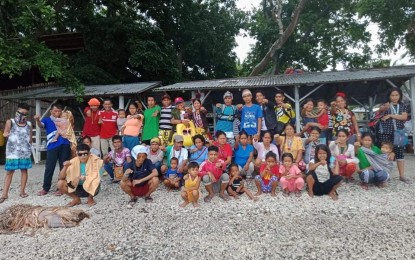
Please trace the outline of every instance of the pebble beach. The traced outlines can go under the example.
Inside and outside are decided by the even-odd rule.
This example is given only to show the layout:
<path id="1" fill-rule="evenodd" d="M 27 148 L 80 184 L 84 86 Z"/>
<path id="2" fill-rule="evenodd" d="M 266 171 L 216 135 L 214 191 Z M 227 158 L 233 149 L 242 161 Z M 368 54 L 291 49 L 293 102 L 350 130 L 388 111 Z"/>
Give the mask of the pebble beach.
<path id="1" fill-rule="evenodd" d="M 343 183 L 339 190 L 339 201 L 333 201 L 327 196 L 310 198 L 305 190 L 300 198 L 294 196 L 284 197 L 280 190 L 275 198 L 263 193 L 257 202 L 249 200 L 245 194 L 238 200 L 223 201 L 217 196 L 209 203 L 204 203 L 201 198 L 199 209 L 189 205 L 185 208 L 178 207 L 181 202 L 180 193 L 175 191 L 168 192 L 162 185 L 153 195 L 154 203 L 145 203 L 143 198 L 131 209 L 127 208 L 128 196 L 122 192 L 118 184 L 109 184 L 107 176 L 103 177 L 100 193 L 95 198 L 97 204 L 89 208 L 85 203 L 76 207 L 86 211 L 91 217 L 82 221 L 78 227 L 71 228 L 49 229 L 5 235 L 0 235 L 0 259 L 222 259 L 415 259 L 415 156 L 406 155 L 406 173 L 412 183 L 406 184 L 400 181 L 395 168 L 387 187 L 382 189 L 372 186 L 367 191 L 360 187 L 357 174 L 353 183 Z M 20 171 L 15 173 L 8 200 L 0 205 L 0 212 L 17 203 L 47 206 L 65 206 L 70 200 L 68 196 L 57 197 L 51 194 L 42 197 L 36 196 L 42 185 L 44 165 L 36 165 L 30 170 L 27 191 L 30 196 L 26 198 L 19 198 Z M 256 193 L 254 181 L 248 181 L 248 187 Z M 58 168 L 53 178 L 56 186 Z M 202 199 L 207 194 L 202 186 Z M 5 177 L 1 175 L 1 187 Z"/>

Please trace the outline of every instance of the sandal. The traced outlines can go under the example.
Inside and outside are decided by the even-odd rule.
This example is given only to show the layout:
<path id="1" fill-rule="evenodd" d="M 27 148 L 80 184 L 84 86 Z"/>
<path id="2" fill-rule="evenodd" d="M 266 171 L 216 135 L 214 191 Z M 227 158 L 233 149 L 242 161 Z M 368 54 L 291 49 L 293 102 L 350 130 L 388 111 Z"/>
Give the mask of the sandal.
<path id="1" fill-rule="evenodd" d="M 5 197 L 1 198 L 0 199 L 0 204 L 7 200 L 7 198 L 3 198 Z"/>
<path id="2" fill-rule="evenodd" d="M 301 195 L 301 191 L 296 191 L 295 194 L 296 197 L 301 197 L 302 193 Z"/>
<path id="3" fill-rule="evenodd" d="M 128 203 L 127 208 L 132 209 L 134 205 L 135 205 L 137 201 L 137 197 L 134 197 L 133 199 L 132 197 Z"/>
<path id="4" fill-rule="evenodd" d="M 42 190 L 38 192 L 38 196 L 43 196 L 48 194 L 48 191 Z"/>
<path id="5" fill-rule="evenodd" d="M 211 203 L 212 197 L 210 197 L 209 195 L 204 198 L 204 202 L 209 203 L 210 201 Z"/>
<path id="6" fill-rule="evenodd" d="M 27 193 L 22 193 L 19 195 L 21 198 L 25 198 L 29 196 Z"/>
<path id="7" fill-rule="evenodd" d="M 149 197 L 151 196 L 146 196 L 148 197 L 145 197 L 145 202 L 148 203 L 149 203 L 153 202 L 153 198 Z"/>

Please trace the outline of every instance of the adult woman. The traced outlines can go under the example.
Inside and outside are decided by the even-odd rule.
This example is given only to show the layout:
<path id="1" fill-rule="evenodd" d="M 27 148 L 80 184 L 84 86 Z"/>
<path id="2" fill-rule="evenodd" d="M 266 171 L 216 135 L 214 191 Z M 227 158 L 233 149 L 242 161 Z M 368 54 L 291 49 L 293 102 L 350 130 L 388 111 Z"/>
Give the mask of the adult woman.
<path id="1" fill-rule="evenodd" d="M 408 110 L 407 106 L 402 103 L 402 93 L 401 89 L 397 88 L 390 88 L 387 94 L 388 100 L 385 104 L 380 107 L 379 111 L 385 113 L 381 120 L 381 126 L 379 131 L 377 134 L 379 142 L 394 141 L 394 129 L 404 129 L 404 124 L 408 117 Z M 394 151 L 401 182 L 409 182 L 405 177 L 404 168 L 404 157 L 403 155 L 404 147 L 394 146 Z"/>
<path id="2" fill-rule="evenodd" d="M 336 94 L 334 103 L 332 103 L 331 112 L 331 119 L 333 123 L 333 136 L 337 136 L 337 132 L 342 129 L 346 129 L 349 134 L 348 140 L 350 144 L 354 143 L 356 139 L 355 134 L 357 135 L 357 139 L 359 140 L 361 135 L 359 129 L 356 118 L 353 112 L 347 108 L 347 104 L 346 95 L 340 92 Z"/>
<path id="3" fill-rule="evenodd" d="M 205 139 L 201 134 L 200 136 L 199 134 L 192 137 L 194 145 L 190 147 L 189 152 L 190 150 L 190 157 L 189 162 L 197 162 L 200 166 L 207 158 L 207 148 L 205 145 Z"/>
<path id="4" fill-rule="evenodd" d="M 194 99 L 192 102 L 194 111 L 190 113 L 189 114 L 189 119 L 192 120 L 196 128 L 197 133 L 202 135 L 206 138 L 211 139 L 211 135 L 209 134 L 209 130 L 206 116 L 207 112 L 205 108 L 202 107 L 202 102 L 198 99 Z"/>
<path id="5" fill-rule="evenodd" d="M 303 160 L 303 155 L 304 147 L 303 142 L 301 138 L 297 136 L 295 136 L 295 133 L 294 126 L 289 123 L 286 125 L 284 129 L 285 136 L 279 136 L 277 133 L 275 136 L 276 142 L 279 146 L 282 154 L 287 153 L 291 153 L 293 157 L 294 162 L 303 172 L 305 169 L 305 164 Z"/>
<path id="6" fill-rule="evenodd" d="M 217 131 L 215 135 L 216 139 L 216 141 L 211 142 L 211 145 L 216 146 L 217 146 L 219 150 L 218 155 L 218 159 L 221 159 L 225 161 L 226 165 L 228 165 L 231 163 L 232 155 L 232 148 L 230 144 L 228 143 L 227 142 L 226 134 L 222 131 Z"/>
<path id="7" fill-rule="evenodd" d="M 342 177 L 338 175 L 339 165 L 337 161 L 334 170 L 330 168 L 329 160 L 331 156 L 330 150 L 327 146 L 323 144 L 319 144 L 316 148 L 315 153 L 315 158 L 310 161 L 309 169 L 309 173 L 306 178 L 306 180 L 308 187 L 308 193 L 310 197 L 317 196 L 325 195 L 329 195 L 333 200 L 337 200 L 338 196 L 336 189 L 341 185 Z"/>
<path id="8" fill-rule="evenodd" d="M 142 126 L 143 120 L 143 115 L 139 114 L 138 112 L 138 108 L 137 104 L 133 102 L 134 103 L 130 103 L 128 111 L 127 119 L 121 131 L 122 131 L 123 135 L 123 146 L 127 148 L 131 151 L 133 147 L 139 144 L 139 137 L 140 130 Z"/>
<path id="9" fill-rule="evenodd" d="M 258 140 L 254 139 L 253 141 L 253 145 L 254 147 L 257 151 L 257 157 L 254 163 L 256 168 L 259 169 L 262 163 L 264 163 L 266 159 L 266 154 L 271 151 L 275 154 L 276 154 L 277 161 L 278 163 L 279 154 L 277 146 L 271 143 L 272 137 L 271 133 L 270 131 L 266 131 L 264 132 L 263 133 L 262 142 L 258 142 Z"/>
<path id="10" fill-rule="evenodd" d="M 386 169 L 382 167 L 382 165 L 373 160 L 373 154 L 381 154 L 381 150 L 373 144 L 373 139 L 370 133 L 364 133 L 361 139 L 361 143 L 357 142 L 355 144 L 355 150 L 356 156 L 359 160 L 359 176 L 362 182 L 362 186 L 364 189 L 368 189 L 368 184 L 372 183 L 382 187 L 387 183 L 385 182 L 389 179 L 389 175 Z M 393 153 L 389 156 L 389 160 L 393 159 L 394 155 Z"/>

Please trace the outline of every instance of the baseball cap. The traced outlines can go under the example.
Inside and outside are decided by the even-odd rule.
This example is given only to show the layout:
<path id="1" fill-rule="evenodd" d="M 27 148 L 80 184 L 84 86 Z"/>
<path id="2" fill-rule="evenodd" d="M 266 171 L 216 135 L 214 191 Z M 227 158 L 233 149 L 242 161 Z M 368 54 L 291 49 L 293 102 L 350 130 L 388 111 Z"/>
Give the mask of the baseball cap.
<path id="1" fill-rule="evenodd" d="M 92 98 L 88 101 L 88 105 L 91 106 L 98 106 L 100 105 L 100 101 L 96 98 Z"/>
<path id="2" fill-rule="evenodd" d="M 167 98 L 167 99 L 171 100 L 171 97 L 167 94 L 165 94 L 163 95 L 161 100 L 163 100 Z"/>
<path id="3" fill-rule="evenodd" d="M 227 97 L 231 97 L 229 98 L 233 99 L 233 94 L 229 91 L 228 91 L 224 93 L 223 98 L 224 99 Z"/>
<path id="4" fill-rule="evenodd" d="M 174 139 L 175 142 L 183 142 L 184 140 L 182 135 L 175 135 L 173 139 Z"/>
<path id="5" fill-rule="evenodd" d="M 175 98 L 174 103 L 176 104 L 185 102 L 184 101 L 184 99 L 182 97 L 179 97 Z"/>
<path id="6" fill-rule="evenodd" d="M 144 153 L 148 155 L 148 148 L 145 146 L 141 145 L 137 145 L 131 150 L 131 154 L 134 159 L 136 159 L 138 154 L 140 153 Z"/>

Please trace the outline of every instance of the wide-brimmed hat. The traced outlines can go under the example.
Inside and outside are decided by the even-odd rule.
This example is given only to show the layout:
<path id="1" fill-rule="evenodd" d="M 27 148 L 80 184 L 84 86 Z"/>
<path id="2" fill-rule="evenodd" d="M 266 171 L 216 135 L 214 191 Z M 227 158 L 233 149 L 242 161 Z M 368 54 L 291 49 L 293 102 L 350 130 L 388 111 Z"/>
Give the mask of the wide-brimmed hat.
<path id="1" fill-rule="evenodd" d="M 134 159 L 137 159 L 137 155 L 140 153 L 146 153 L 144 154 L 148 155 L 148 148 L 145 146 L 141 145 L 137 145 L 131 150 L 131 154 Z"/>

